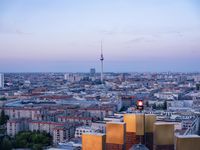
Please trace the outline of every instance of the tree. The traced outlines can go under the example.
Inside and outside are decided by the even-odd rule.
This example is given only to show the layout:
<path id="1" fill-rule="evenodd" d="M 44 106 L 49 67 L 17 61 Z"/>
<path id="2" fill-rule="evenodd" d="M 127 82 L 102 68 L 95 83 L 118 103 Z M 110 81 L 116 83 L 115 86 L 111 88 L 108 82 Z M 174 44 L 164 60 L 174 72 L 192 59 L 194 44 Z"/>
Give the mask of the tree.
<path id="1" fill-rule="evenodd" d="M 15 148 L 28 148 L 40 150 L 40 149 L 42 150 L 43 148 L 43 147 L 51 145 L 52 137 L 48 134 L 45 132 L 39 133 L 41 132 L 36 131 L 32 132 L 28 131 L 26 132 L 21 132 L 16 135 L 15 140 Z"/>
<path id="2" fill-rule="evenodd" d="M 12 144 L 10 140 L 6 137 L 5 138 L 4 137 L 0 146 L 0 149 L 5 150 L 11 150 L 12 148 Z"/>
<path id="3" fill-rule="evenodd" d="M 2 125 L 6 124 L 8 119 L 10 118 L 6 115 L 5 114 L 4 110 L 1 111 L 0 121 L 0 125 Z"/>
<path id="4" fill-rule="evenodd" d="M 42 144 L 34 144 L 32 148 L 34 150 L 43 150 L 43 148 Z"/>
<path id="5" fill-rule="evenodd" d="M 155 103 L 152 105 L 152 109 L 157 109 L 157 107 Z"/>
<path id="6" fill-rule="evenodd" d="M 163 109 L 166 110 L 167 110 L 167 101 L 165 100 L 163 105 Z"/>
<path id="7" fill-rule="evenodd" d="M 149 107 L 149 103 L 150 102 L 146 101 L 146 107 Z"/>
<path id="8" fill-rule="evenodd" d="M 6 101 L 8 99 L 6 97 L 2 97 L 1 96 L 0 101 Z"/>

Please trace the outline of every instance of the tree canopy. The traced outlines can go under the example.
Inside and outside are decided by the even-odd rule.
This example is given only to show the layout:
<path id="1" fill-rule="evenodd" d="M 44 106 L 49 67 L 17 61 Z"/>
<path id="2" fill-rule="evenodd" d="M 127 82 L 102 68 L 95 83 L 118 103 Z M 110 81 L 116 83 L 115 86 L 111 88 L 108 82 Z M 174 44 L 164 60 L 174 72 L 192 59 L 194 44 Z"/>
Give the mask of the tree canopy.
<path id="1" fill-rule="evenodd" d="M 6 124 L 8 119 L 10 118 L 6 115 L 5 114 L 4 110 L 1 111 L 0 120 L 0 125 L 2 125 Z"/>
<path id="2" fill-rule="evenodd" d="M 51 145 L 52 139 L 52 138 L 49 133 L 44 132 L 40 132 L 34 131 L 35 132 L 27 131 L 25 132 L 21 132 L 17 134 L 14 138 L 7 137 L 2 137 L 0 140 L 0 150 L 11 150 L 13 148 L 29 148 L 33 150 L 43 150 L 44 148 L 45 147 Z"/>
<path id="3" fill-rule="evenodd" d="M 30 148 L 34 150 L 34 149 L 37 150 L 43 149 L 43 147 L 51 145 L 51 142 L 52 140 L 50 135 L 44 132 L 40 133 L 41 132 L 32 132 L 26 131 L 28 132 L 21 132 L 16 135 L 14 145 L 15 148 Z"/>

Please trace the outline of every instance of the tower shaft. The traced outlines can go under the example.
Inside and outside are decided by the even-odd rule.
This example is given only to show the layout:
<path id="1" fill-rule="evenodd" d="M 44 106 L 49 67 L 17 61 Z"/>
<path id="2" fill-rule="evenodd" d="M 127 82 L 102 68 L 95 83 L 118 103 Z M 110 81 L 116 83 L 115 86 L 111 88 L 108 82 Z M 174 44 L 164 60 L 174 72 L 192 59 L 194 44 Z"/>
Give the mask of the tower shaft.
<path id="1" fill-rule="evenodd" d="M 101 83 L 103 83 L 103 60 L 101 60 Z"/>
<path id="2" fill-rule="evenodd" d="M 101 43 L 101 59 L 100 57 L 101 65 L 101 83 L 103 83 L 103 59 L 104 61 L 103 53 L 102 44 L 102 40 Z"/>

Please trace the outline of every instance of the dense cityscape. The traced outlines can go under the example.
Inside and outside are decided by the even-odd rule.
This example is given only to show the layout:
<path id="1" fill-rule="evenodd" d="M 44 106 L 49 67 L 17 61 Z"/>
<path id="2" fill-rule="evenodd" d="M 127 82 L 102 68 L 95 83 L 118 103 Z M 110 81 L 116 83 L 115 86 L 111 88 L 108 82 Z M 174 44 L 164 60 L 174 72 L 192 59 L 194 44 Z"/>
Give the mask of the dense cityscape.
<path id="1" fill-rule="evenodd" d="M 98 1 L 92 0 L 0 0 L 0 150 L 200 150 L 200 41 L 200 0 L 102 0 Z"/>
<path id="2" fill-rule="evenodd" d="M 49 149 L 81 149 L 82 145 L 82 134 L 107 134 L 107 123 L 124 123 L 126 114 L 136 114 L 140 115 L 144 113 L 156 116 L 156 122 L 174 124 L 174 129 L 173 134 L 178 137 L 193 138 L 197 138 L 200 133 L 199 119 L 200 105 L 200 73 L 173 73 L 169 72 L 163 73 L 104 73 L 103 82 L 101 80 L 101 74 L 96 72 L 93 67 L 88 73 L 1 73 L 0 88 L 1 132 L 1 146 L 7 146 L 8 149 L 14 148 Z M 30 132 L 44 133 L 49 138 L 46 142 L 27 145 L 26 140 L 21 134 L 27 134 Z M 137 100 L 142 100 L 144 103 L 144 111 L 140 112 L 136 107 Z M 139 139 L 134 142 L 131 144 L 139 144 Z M 21 141 L 15 141 L 17 136 Z M 149 149 L 152 149 L 150 143 Z M 131 141 L 126 138 L 126 141 Z M 170 143 L 173 145 L 176 143 Z"/>

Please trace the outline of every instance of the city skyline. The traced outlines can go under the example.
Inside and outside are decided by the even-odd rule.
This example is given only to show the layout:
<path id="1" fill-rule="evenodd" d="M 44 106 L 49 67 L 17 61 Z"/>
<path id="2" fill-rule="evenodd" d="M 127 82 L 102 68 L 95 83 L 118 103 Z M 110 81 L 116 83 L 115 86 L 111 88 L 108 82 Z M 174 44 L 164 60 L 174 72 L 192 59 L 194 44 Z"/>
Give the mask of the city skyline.
<path id="1" fill-rule="evenodd" d="M 200 11 L 198 10 L 200 3 L 198 0 L 179 0 L 175 1 L 171 0 L 162 1 L 156 0 L 149 1 L 145 0 L 107 1 L 96 2 L 88 0 L 83 1 L 46 0 L 42 1 L 36 0 L 24 1 L 26 0 L 16 1 L 10 1 L 2 0 L 0 3 L 0 53 L 0 72 L 89 72 L 89 69 L 95 67 L 98 73 L 101 69 L 99 58 L 101 50 L 100 41 L 103 40 L 105 62 L 104 60 L 104 68 L 105 72 L 161 72 L 166 71 L 194 72 L 199 71 L 200 43 L 199 44 L 200 32 Z"/>

